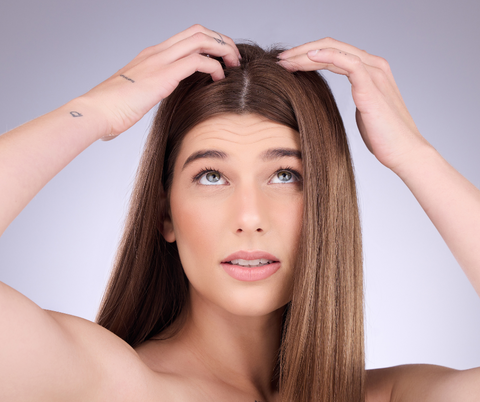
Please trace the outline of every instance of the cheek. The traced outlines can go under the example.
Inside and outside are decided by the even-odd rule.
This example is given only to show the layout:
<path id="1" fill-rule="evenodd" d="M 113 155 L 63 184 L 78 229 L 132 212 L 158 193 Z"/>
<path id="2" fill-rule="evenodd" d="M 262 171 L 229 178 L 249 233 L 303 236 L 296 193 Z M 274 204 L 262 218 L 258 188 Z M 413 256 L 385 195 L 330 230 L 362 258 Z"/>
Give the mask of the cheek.
<path id="1" fill-rule="evenodd" d="M 298 194 L 298 195 L 272 199 L 269 206 L 271 211 L 270 218 L 276 231 L 282 239 L 282 242 L 285 248 L 292 249 L 286 245 L 297 244 L 299 240 L 302 226 L 303 214 L 303 198 L 302 194 Z"/>
<path id="2" fill-rule="evenodd" d="M 199 201 L 198 199 L 194 201 L 188 197 L 183 197 L 179 196 L 176 200 L 172 193 L 171 206 L 171 210 L 174 229 L 177 245 L 184 267 L 191 265 L 193 262 L 197 263 L 201 261 L 208 262 L 212 259 L 221 241 L 222 225 L 221 216 L 217 208 L 213 208 L 206 202 Z"/>

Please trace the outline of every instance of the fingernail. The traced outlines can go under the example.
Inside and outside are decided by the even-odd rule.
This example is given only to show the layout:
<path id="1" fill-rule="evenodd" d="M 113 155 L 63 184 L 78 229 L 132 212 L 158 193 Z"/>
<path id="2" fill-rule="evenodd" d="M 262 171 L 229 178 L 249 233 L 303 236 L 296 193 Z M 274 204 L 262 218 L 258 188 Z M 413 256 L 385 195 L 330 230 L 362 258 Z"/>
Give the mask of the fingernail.
<path id="1" fill-rule="evenodd" d="M 320 50 L 316 49 L 318 50 L 313 50 L 308 52 L 307 55 L 310 57 L 315 56 L 318 52 Z"/>

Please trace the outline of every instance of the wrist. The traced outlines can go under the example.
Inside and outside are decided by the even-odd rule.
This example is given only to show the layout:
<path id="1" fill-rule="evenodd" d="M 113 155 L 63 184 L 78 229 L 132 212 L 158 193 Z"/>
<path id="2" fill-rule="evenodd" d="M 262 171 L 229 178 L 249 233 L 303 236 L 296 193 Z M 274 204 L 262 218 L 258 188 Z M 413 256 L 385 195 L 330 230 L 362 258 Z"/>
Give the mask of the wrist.
<path id="1" fill-rule="evenodd" d="M 405 182 L 409 182 L 412 177 L 416 177 L 422 174 L 426 169 L 431 169 L 436 164 L 446 162 L 443 158 L 432 145 L 425 141 L 413 149 L 403 158 L 401 162 L 391 169 L 398 176 Z"/>
<path id="2" fill-rule="evenodd" d="M 109 134 L 109 128 L 106 119 L 98 107 L 97 107 L 86 97 L 83 95 L 68 102 L 60 108 L 73 122 L 84 126 L 84 130 L 82 130 L 86 139 L 93 143 L 94 142 Z"/>

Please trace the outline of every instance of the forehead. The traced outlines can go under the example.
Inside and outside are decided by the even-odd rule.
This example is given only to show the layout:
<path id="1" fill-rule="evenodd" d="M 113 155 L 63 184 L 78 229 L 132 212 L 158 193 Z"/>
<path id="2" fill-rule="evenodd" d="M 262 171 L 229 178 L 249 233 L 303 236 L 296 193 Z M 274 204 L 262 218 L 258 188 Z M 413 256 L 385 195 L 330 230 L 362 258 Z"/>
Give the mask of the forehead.
<path id="1" fill-rule="evenodd" d="M 236 115 L 238 114 L 223 114 L 211 118 L 199 124 L 190 130 L 183 139 L 181 148 L 180 155 L 202 148 L 219 147 L 227 151 L 232 152 L 238 151 L 242 152 L 248 149 L 249 153 L 253 153 L 256 150 L 260 151 L 266 148 L 274 146 L 279 146 L 293 148 L 300 150 L 300 141 L 298 132 L 288 127 L 270 120 L 262 116 L 254 114 Z"/>

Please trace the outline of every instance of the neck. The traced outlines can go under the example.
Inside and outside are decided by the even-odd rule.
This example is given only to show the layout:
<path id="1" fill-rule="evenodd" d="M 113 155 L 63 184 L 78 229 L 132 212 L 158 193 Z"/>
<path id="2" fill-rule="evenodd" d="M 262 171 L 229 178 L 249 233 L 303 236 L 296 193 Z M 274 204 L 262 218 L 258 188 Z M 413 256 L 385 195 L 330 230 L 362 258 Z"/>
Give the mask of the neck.
<path id="1" fill-rule="evenodd" d="M 266 315 L 258 316 L 240 316 L 232 314 L 203 298 L 193 290 L 190 294 L 190 299 L 188 313 L 184 327 L 179 335 L 179 340 L 194 356 L 201 366 L 216 379 L 253 395 L 257 395 L 257 399 L 270 400 L 275 392 L 276 384 L 272 383 L 272 377 L 278 356 L 281 339 L 281 331 L 283 307 Z"/>

